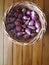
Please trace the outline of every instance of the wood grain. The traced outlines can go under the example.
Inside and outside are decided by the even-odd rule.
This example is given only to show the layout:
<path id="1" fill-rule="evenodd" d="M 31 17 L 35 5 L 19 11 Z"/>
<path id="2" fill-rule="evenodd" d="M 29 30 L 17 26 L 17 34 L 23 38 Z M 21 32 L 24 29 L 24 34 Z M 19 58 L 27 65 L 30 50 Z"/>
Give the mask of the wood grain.
<path id="1" fill-rule="evenodd" d="M 14 42 L 13 47 L 13 65 L 22 65 L 22 46 L 17 44 L 18 43 Z"/>
<path id="2" fill-rule="evenodd" d="M 6 9 L 8 9 L 12 4 L 13 6 L 13 0 L 8 1 L 10 0 L 5 0 L 4 10 L 6 11 Z"/>
<path id="3" fill-rule="evenodd" d="M 2 22 L 3 12 L 3 0 L 0 0 L 0 65 L 3 65 L 3 30 L 2 26 L 3 20 Z"/>
<path id="4" fill-rule="evenodd" d="M 32 60 L 32 65 L 41 65 L 42 55 L 42 39 L 40 39 L 40 40 L 36 42 L 33 46 L 33 52 L 32 55 L 33 53 Z"/>
<path id="5" fill-rule="evenodd" d="M 33 2 L 33 0 L 22 0 L 25 1 Z"/>
<path id="6" fill-rule="evenodd" d="M 32 49 L 33 45 L 25 45 L 27 46 L 23 46 L 23 65 L 32 65 L 32 57 L 33 47 Z"/>
<path id="7" fill-rule="evenodd" d="M 42 65 L 49 65 L 49 34 L 46 33 L 45 37 L 44 35 L 43 44 L 43 60 Z"/>
<path id="8" fill-rule="evenodd" d="M 14 4 L 21 1 L 22 0 L 13 0 L 13 2 Z"/>
<path id="9" fill-rule="evenodd" d="M 7 35 L 6 35 L 4 31 L 4 65 L 12 65 L 12 41 L 10 40 L 9 39 Z M 8 7 L 9 8 L 13 3 L 13 0 L 5 0 L 4 3 L 4 13 Z"/>
<path id="10" fill-rule="evenodd" d="M 34 0 L 35 5 L 36 4 L 40 7 L 41 7 L 42 10 L 43 8 L 44 3 L 43 5 L 44 0 Z"/>
<path id="11" fill-rule="evenodd" d="M 44 37 L 43 42 L 43 65 L 49 65 L 49 0 L 45 0 L 45 11 L 47 22 L 47 31 Z"/>

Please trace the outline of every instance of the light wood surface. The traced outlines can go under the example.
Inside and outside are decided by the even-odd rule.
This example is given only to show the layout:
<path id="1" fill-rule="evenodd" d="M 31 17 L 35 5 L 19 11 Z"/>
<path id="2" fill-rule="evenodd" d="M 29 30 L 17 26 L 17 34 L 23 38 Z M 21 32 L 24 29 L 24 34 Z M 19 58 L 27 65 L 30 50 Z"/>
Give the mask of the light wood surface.
<path id="1" fill-rule="evenodd" d="M 32 59 L 32 65 L 41 65 L 42 55 L 42 39 L 38 41 L 33 45 L 33 49 L 32 56 L 33 54 Z"/>
<path id="2" fill-rule="evenodd" d="M 2 28 L 3 30 L 1 23 L 2 25 L 2 21 L 3 11 L 3 0 L 0 0 L 0 65 L 3 65 L 3 31 Z"/>
<path id="3" fill-rule="evenodd" d="M 9 36 L 6 36 L 3 30 L 2 23 L 4 22 L 2 21 L 3 15 L 6 9 L 10 7 L 10 5 L 11 5 L 19 1 L 20 0 L 0 0 L 0 65 L 49 65 L 49 0 L 29 0 L 27 1 L 31 1 L 35 3 L 40 7 L 41 7 L 41 9 L 45 12 L 47 20 L 48 25 L 47 28 L 46 34 L 44 35 L 43 39 L 39 40 L 33 45 L 27 45 L 22 47 L 21 45 L 16 44 L 16 42 L 10 41 L 8 37 Z"/>
<path id="4" fill-rule="evenodd" d="M 13 41 L 9 40 L 8 36 L 4 33 L 4 50 L 3 48 L 4 52 L 4 60 L 3 58 L 4 62 L 4 65 L 12 65 L 12 42 Z M 4 7 L 3 5 L 4 9 L 4 13 L 8 7 L 9 9 L 9 5 L 10 7 L 13 3 L 13 0 L 4 0 Z"/>

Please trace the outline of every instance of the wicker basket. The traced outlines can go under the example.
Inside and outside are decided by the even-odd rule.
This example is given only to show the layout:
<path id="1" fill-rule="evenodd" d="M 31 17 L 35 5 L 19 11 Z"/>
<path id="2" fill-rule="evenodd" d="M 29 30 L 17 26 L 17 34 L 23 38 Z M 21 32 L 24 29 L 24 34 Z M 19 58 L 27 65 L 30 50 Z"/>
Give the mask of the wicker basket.
<path id="1" fill-rule="evenodd" d="M 6 34 L 9 38 L 11 40 L 17 43 L 22 45 L 33 44 L 38 40 L 41 39 L 46 30 L 47 23 L 45 17 L 45 15 L 42 11 L 40 7 L 39 7 L 35 4 L 31 2 L 25 1 L 23 2 L 22 0 L 21 2 L 17 2 L 17 3 L 11 6 L 9 7 L 11 8 L 8 8 L 4 15 L 3 23 L 4 27 L 4 30 Z M 11 37 L 10 36 L 6 30 L 6 28 L 4 24 L 5 24 L 5 21 L 7 12 L 9 12 L 12 7 L 17 6 L 17 5 L 21 5 L 26 6 L 32 10 L 36 11 L 38 13 L 41 23 L 42 27 L 40 31 L 33 39 L 29 39 L 25 41 L 23 40 L 16 39 L 16 40 Z"/>

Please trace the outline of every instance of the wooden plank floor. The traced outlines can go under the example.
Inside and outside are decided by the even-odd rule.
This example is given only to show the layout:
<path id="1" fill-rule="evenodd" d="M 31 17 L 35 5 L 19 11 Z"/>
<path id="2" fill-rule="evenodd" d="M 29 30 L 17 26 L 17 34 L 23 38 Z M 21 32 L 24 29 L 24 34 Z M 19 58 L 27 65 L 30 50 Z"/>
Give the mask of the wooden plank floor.
<path id="1" fill-rule="evenodd" d="M 38 41 L 33 45 L 28 45 L 21 47 L 23 46 L 19 45 L 12 41 L 9 41 L 9 39 L 5 34 L 3 30 L 3 26 L 2 25 L 3 21 L 2 20 L 4 13 L 6 10 L 8 8 L 13 4 L 19 1 L 19 0 L 0 0 L 0 65 L 49 65 L 49 0 L 28 0 L 26 1 L 31 1 L 35 3 L 40 7 L 41 7 L 41 9 L 45 12 L 47 20 L 48 25 L 47 28 L 46 34 L 44 35 L 43 39 L 42 39 Z M 23 51 L 22 49 L 23 47 Z M 21 1 L 23 0 L 20 0 Z"/>

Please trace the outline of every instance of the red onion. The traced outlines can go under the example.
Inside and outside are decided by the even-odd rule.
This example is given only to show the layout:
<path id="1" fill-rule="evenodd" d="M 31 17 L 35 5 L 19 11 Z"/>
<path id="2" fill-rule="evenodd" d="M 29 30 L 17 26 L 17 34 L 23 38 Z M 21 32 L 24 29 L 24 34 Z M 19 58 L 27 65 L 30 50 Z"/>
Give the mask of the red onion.
<path id="1" fill-rule="evenodd" d="M 10 24 L 9 24 L 6 26 L 8 30 L 14 29 L 15 25 L 12 23 Z"/>
<path id="2" fill-rule="evenodd" d="M 16 26 L 21 24 L 16 20 L 15 23 Z"/>
<path id="3" fill-rule="evenodd" d="M 23 28 L 27 28 L 26 27 L 25 23 L 24 25 L 22 25 Z"/>
<path id="4" fill-rule="evenodd" d="M 23 14 L 25 14 L 26 13 L 26 9 L 24 7 L 22 10 Z"/>
<path id="5" fill-rule="evenodd" d="M 33 11 L 31 13 L 31 17 L 33 21 L 34 19 L 34 21 L 38 19 L 39 19 L 39 18 L 38 14 Z"/>
<path id="6" fill-rule="evenodd" d="M 16 32 L 17 37 L 18 37 L 22 36 L 22 33 L 18 32 L 17 34 Z"/>
<path id="7" fill-rule="evenodd" d="M 18 35 L 16 36 L 20 36 L 26 33 L 24 32 L 17 32 L 16 34 Z"/>
<path id="8" fill-rule="evenodd" d="M 26 27 L 25 31 L 29 36 L 31 33 L 31 29 L 27 28 Z"/>
<path id="9" fill-rule="evenodd" d="M 33 37 L 38 33 L 32 33 L 31 36 Z"/>
<path id="10" fill-rule="evenodd" d="M 35 21 L 31 20 L 28 25 L 34 25 L 34 22 Z"/>
<path id="11" fill-rule="evenodd" d="M 27 34 L 26 33 L 23 37 L 24 39 L 28 39 L 30 36 Z"/>
<path id="12" fill-rule="evenodd" d="M 16 26 L 16 31 L 21 31 L 21 26 Z"/>
<path id="13" fill-rule="evenodd" d="M 25 16 L 22 17 L 24 18 L 22 19 L 27 20 L 27 17 Z"/>
<path id="14" fill-rule="evenodd" d="M 10 17 L 9 20 L 9 22 L 14 22 L 15 18 L 13 17 L 14 18 Z"/>
<path id="15" fill-rule="evenodd" d="M 34 26 L 29 26 L 28 24 L 28 28 L 33 29 L 31 30 L 35 30 L 37 28 Z"/>
<path id="16" fill-rule="evenodd" d="M 30 22 L 28 21 L 26 21 L 25 24 L 26 25 Z"/>
<path id="17" fill-rule="evenodd" d="M 40 30 L 40 28 L 36 29 L 36 30 L 37 34 Z"/>
<path id="18" fill-rule="evenodd" d="M 25 29 L 22 28 L 22 32 L 24 32 Z"/>
<path id="19" fill-rule="evenodd" d="M 41 24 L 39 20 L 35 21 L 35 24 L 36 28 L 40 28 L 41 26 Z"/>
<path id="20" fill-rule="evenodd" d="M 29 10 L 25 13 L 28 15 L 32 14 L 31 13 Z"/>
<path id="21" fill-rule="evenodd" d="M 22 18 L 22 14 L 19 14 L 18 17 L 19 18 L 21 19 Z"/>
<path id="22" fill-rule="evenodd" d="M 36 12 L 35 14 L 35 11 L 32 11 L 31 14 L 31 16 L 35 16 Z"/>
<path id="23" fill-rule="evenodd" d="M 25 25 L 27 25 L 29 23 L 30 19 L 31 18 L 27 18 L 27 22 L 26 20 Z"/>
<path id="24" fill-rule="evenodd" d="M 17 19 L 18 16 L 18 13 L 16 12 L 15 11 L 14 15 Z"/>

